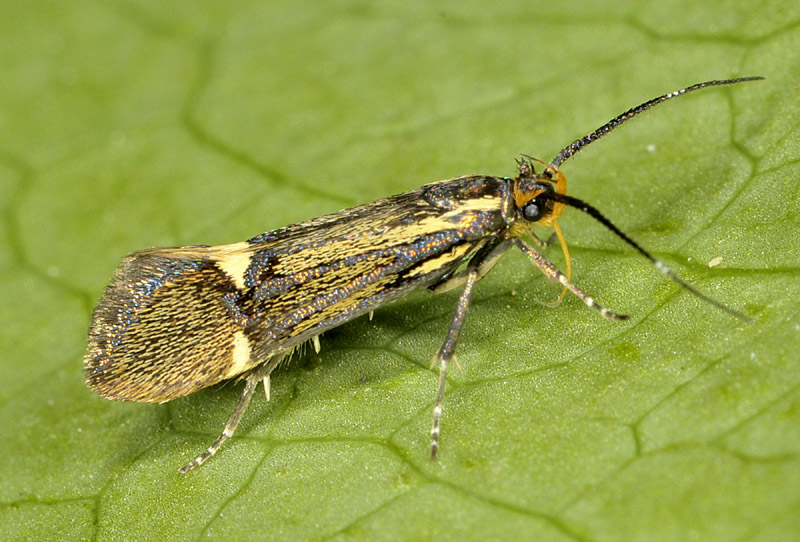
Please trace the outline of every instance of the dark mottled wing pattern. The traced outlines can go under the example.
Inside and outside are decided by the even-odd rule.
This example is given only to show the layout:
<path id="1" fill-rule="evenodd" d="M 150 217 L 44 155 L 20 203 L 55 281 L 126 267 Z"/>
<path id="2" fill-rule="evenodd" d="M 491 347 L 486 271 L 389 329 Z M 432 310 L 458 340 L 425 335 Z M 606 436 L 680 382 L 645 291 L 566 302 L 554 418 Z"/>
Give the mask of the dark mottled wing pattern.
<path id="1" fill-rule="evenodd" d="M 262 234 L 246 242 L 223 246 L 153 249 L 132 254 L 124 260 L 95 311 L 85 363 L 88 384 L 101 395 L 115 399 L 164 402 L 244 372 L 330 328 L 387 303 L 416 288 L 432 284 L 458 268 L 486 239 L 502 233 L 512 223 L 508 180 L 488 177 L 466 177 L 420 187 L 416 190 Z"/>
<path id="2" fill-rule="evenodd" d="M 235 290 L 234 286 L 209 256 L 209 247 L 184 247 L 175 249 L 155 249 L 136 252 L 124 259 L 94 312 L 88 339 L 89 349 L 85 361 L 87 384 L 100 395 L 114 399 L 144 401 L 161 401 L 189 393 L 206 382 L 219 381 L 227 371 L 226 364 L 219 363 L 233 351 L 237 327 L 220 301 L 223 296 Z M 171 371 L 164 371 L 165 364 L 169 364 Z"/>

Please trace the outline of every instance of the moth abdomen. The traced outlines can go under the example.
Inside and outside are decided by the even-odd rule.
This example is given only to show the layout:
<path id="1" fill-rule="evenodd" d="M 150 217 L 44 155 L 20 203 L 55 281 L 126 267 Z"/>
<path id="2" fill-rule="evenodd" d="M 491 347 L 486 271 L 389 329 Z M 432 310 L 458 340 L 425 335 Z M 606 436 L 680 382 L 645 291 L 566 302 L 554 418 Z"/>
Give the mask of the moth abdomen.
<path id="1" fill-rule="evenodd" d="M 94 312 L 88 340 L 89 348 L 84 363 L 87 384 L 100 395 L 111 399 L 150 402 L 161 402 L 176 398 L 242 373 L 252 366 L 250 341 L 222 299 L 237 292 L 236 279 L 220 259 L 220 247 L 181 247 L 147 250 L 134 253 L 124 259 Z"/>

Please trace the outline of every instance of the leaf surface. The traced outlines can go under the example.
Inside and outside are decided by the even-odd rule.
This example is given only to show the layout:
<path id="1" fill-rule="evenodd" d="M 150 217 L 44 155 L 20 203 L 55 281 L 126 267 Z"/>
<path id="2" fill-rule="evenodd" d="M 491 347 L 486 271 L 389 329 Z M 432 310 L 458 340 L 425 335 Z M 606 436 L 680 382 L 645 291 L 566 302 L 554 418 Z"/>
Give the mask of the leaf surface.
<path id="1" fill-rule="evenodd" d="M 800 534 L 800 256 L 800 191 L 799 9 L 789 2 L 733 3 L 721 17 L 718 8 L 696 2 L 617 3 L 612 7 L 586 0 L 560 3 L 507 2 L 502 5 L 368 2 L 238 2 L 180 7 L 156 2 L 4 3 L 0 10 L 0 203 L 0 425 L 0 537 L 5 539 L 509 540 L 789 540 Z M 96 397 L 82 384 L 81 363 L 91 310 L 122 255 L 147 246 L 226 243 L 438 180 L 468 174 L 514 175 L 514 158 L 523 152 L 549 161 L 564 145 L 646 99 L 703 80 L 746 75 L 766 75 L 767 81 L 702 92 L 670 102 L 639 118 L 562 165 L 574 196 L 586 200 L 707 294 L 756 319 L 746 325 L 686 294 L 590 218 L 569 210 L 560 221 L 572 248 L 574 281 L 606 307 L 633 315 L 629 323 L 608 322 L 569 296 L 557 310 L 540 306 L 559 294 L 519 253 L 510 253 L 478 286 L 457 353 L 462 370 L 448 374 L 440 462 L 429 462 L 428 442 L 437 373 L 428 368 L 450 321 L 457 293 L 432 296 L 422 291 L 324 335 L 320 354 L 308 351 L 274 373 L 271 402 L 257 395 L 236 435 L 209 463 L 183 477 L 175 472 L 217 438 L 238 397 L 241 384 L 227 383 L 164 405 L 114 403 Z M 546 255 L 563 267 L 557 246 Z"/>

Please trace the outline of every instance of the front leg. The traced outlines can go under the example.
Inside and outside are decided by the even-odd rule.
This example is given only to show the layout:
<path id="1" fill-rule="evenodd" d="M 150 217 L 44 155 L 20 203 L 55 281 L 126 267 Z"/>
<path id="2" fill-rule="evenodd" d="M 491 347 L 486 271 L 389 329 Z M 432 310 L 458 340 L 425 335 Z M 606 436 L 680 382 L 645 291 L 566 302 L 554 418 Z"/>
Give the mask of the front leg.
<path id="1" fill-rule="evenodd" d="M 557 238 L 557 234 L 554 232 L 549 236 L 547 240 L 541 240 L 536 234 L 531 231 L 529 236 L 532 241 L 540 248 L 545 249 L 552 245 L 552 244 Z"/>
<path id="2" fill-rule="evenodd" d="M 601 306 L 590 296 L 584 292 L 574 284 L 551 263 L 544 258 L 539 252 L 520 238 L 513 238 L 513 243 L 517 245 L 531 260 L 546 277 L 552 281 L 559 283 L 581 300 L 585 304 L 607 318 L 618 321 L 629 320 L 629 316 L 615 313 Z"/>

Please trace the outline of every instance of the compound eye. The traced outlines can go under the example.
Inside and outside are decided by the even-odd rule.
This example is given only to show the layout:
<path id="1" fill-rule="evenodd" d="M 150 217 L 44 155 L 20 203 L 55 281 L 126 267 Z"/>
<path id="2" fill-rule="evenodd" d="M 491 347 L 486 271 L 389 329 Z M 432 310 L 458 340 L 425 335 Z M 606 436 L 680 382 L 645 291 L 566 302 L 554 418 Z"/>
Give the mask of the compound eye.
<path id="1" fill-rule="evenodd" d="M 535 222 L 541 219 L 544 213 L 544 210 L 537 200 L 534 198 L 524 205 L 522 209 L 522 213 L 525 220 L 532 222 Z"/>

